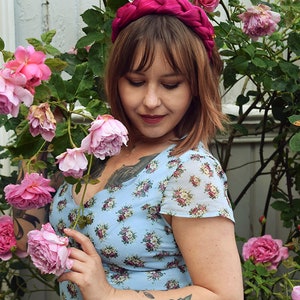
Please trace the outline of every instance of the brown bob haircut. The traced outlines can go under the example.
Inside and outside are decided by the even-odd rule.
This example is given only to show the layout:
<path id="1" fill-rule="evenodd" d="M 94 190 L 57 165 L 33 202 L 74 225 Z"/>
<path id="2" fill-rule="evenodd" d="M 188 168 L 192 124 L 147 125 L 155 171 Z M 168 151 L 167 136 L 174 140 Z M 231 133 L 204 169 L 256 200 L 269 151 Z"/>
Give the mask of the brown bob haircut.
<path id="1" fill-rule="evenodd" d="M 153 62 L 156 48 L 159 43 L 167 61 L 175 71 L 184 75 L 190 85 L 193 98 L 190 106 L 186 113 L 175 129 L 175 133 L 177 138 L 175 147 L 172 154 L 177 155 L 196 147 L 201 140 L 207 146 L 212 137 L 215 135 L 217 130 L 223 130 L 223 124 L 226 119 L 221 110 L 221 99 L 219 89 L 219 81 L 223 66 L 219 54 L 215 48 L 210 60 L 205 48 L 200 38 L 189 28 L 174 16 L 164 15 L 147 15 L 127 25 L 119 34 L 111 50 L 106 69 L 105 84 L 107 96 L 111 110 L 112 115 L 123 123 L 127 127 L 129 134 L 134 133 L 132 126 L 123 109 L 117 86 L 118 80 L 128 72 L 132 71 L 136 56 L 138 50 L 142 50 L 144 54 L 136 71 L 147 70 Z"/>

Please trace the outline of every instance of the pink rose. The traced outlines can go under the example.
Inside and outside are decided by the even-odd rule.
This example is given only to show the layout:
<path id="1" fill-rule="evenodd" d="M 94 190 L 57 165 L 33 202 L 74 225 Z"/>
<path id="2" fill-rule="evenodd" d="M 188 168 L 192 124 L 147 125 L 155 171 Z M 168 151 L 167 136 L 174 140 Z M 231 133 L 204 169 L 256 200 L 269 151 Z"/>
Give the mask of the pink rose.
<path id="1" fill-rule="evenodd" d="M 128 134 L 127 130 L 123 124 L 109 115 L 104 115 L 102 116 L 98 116 L 95 121 L 93 121 L 89 130 L 89 134 L 82 140 L 81 147 L 85 152 L 86 150 L 89 154 L 93 154 L 94 156 L 103 160 L 107 156 L 112 156 L 118 154 L 120 151 L 122 144 L 127 144 L 128 138 Z"/>
<path id="2" fill-rule="evenodd" d="M 67 151 L 57 156 L 56 158 L 59 165 L 59 169 L 62 171 L 64 176 L 71 176 L 75 178 L 79 178 L 83 176 L 83 172 L 87 169 L 88 162 L 86 157 L 82 149 L 80 148 L 75 148 L 73 149 L 67 149 Z"/>
<path id="3" fill-rule="evenodd" d="M 249 36 L 252 40 L 256 41 L 260 37 L 273 34 L 272 33 L 276 30 L 277 24 L 280 20 L 280 14 L 272 11 L 270 9 L 267 5 L 259 4 L 258 6 L 254 6 L 250 7 L 247 11 L 239 15 L 238 16 L 244 24 L 243 28 L 243 32 Z"/>
<path id="4" fill-rule="evenodd" d="M 41 230 L 33 230 L 28 233 L 28 249 L 27 251 L 30 256 L 33 263 L 42 273 L 50 274 L 54 274 L 59 277 L 66 269 L 71 269 L 73 262 L 69 257 L 71 249 L 67 248 L 69 241 L 68 237 L 61 237 L 56 234 L 50 223 L 42 225 Z"/>
<path id="5" fill-rule="evenodd" d="M 198 6 L 202 8 L 207 12 L 213 12 L 215 9 L 219 4 L 219 0 L 195 0 L 193 1 L 194 5 Z"/>
<path id="6" fill-rule="evenodd" d="M 29 113 L 27 118 L 29 121 L 29 129 L 32 136 L 34 137 L 40 134 L 46 141 L 51 142 L 55 135 L 56 125 L 56 121 L 52 112 L 51 111 L 48 103 L 43 103 L 38 106 L 34 105 L 30 106 Z"/>
<path id="7" fill-rule="evenodd" d="M 2 215 L 4 216 L 0 216 L 0 259 L 6 261 L 12 258 L 12 251 L 15 251 L 16 255 L 20 256 L 18 257 L 23 257 L 27 256 L 27 253 L 22 251 L 16 250 L 16 239 L 14 233 L 14 228 L 13 221 L 11 217 L 6 215 Z"/>
<path id="8" fill-rule="evenodd" d="M 12 60 L 6 63 L 5 67 L 15 71 L 16 73 L 20 73 L 24 74 L 27 80 L 26 87 L 34 94 L 34 87 L 40 85 L 42 80 L 48 80 L 51 74 L 51 70 L 49 68 L 45 63 L 46 55 L 41 51 L 35 51 L 33 46 L 30 45 L 26 48 L 21 46 L 17 47 L 17 48 L 14 54 L 16 60 Z"/>
<path id="9" fill-rule="evenodd" d="M 292 291 L 291 296 L 292 300 L 300 300 L 300 286 L 294 286 L 293 290 Z"/>
<path id="10" fill-rule="evenodd" d="M 251 259 L 255 263 L 263 263 L 270 264 L 269 269 L 276 269 L 279 263 L 283 260 L 287 259 L 289 255 L 288 254 L 288 248 L 282 246 L 282 241 L 278 239 L 274 239 L 269 235 L 263 235 L 265 236 L 251 238 L 244 244 L 242 253 L 244 260 Z"/>
<path id="11" fill-rule="evenodd" d="M 31 173 L 29 174 L 25 174 L 25 176 L 21 183 L 15 185 L 11 184 L 7 185 L 4 189 L 6 199 L 8 203 L 18 209 L 25 210 L 29 209 L 38 208 L 44 206 L 52 201 L 52 197 L 50 193 L 56 190 L 50 186 L 50 180 L 43 178 L 43 176 L 37 173 Z"/>
<path id="12" fill-rule="evenodd" d="M 16 74 L 12 73 L 10 69 L 4 69 L 0 71 L 0 114 L 10 114 L 14 117 L 18 116 L 19 111 L 19 107 L 22 102 L 27 106 L 31 105 L 33 101 L 33 95 L 26 89 L 24 87 L 26 83 L 26 77 L 22 74 Z"/>

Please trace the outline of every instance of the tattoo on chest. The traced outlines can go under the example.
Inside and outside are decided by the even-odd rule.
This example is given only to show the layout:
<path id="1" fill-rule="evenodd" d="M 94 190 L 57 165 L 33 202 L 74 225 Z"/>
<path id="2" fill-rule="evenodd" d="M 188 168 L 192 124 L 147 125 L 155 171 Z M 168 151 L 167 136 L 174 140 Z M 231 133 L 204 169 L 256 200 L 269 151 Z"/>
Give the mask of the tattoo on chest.
<path id="1" fill-rule="evenodd" d="M 110 187 L 111 186 L 117 186 L 126 181 L 132 178 L 133 178 L 146 167 L 149 162 L 155 158 L 158 154 L 154 154 L 152 155 L 151 155 L 140 158 L 138 163 L 134 165 L 129 165 L 131 166 L 124 165 L 119 169 L 115 171 L 109 179 L 105 187 L 106 188 Z"/>

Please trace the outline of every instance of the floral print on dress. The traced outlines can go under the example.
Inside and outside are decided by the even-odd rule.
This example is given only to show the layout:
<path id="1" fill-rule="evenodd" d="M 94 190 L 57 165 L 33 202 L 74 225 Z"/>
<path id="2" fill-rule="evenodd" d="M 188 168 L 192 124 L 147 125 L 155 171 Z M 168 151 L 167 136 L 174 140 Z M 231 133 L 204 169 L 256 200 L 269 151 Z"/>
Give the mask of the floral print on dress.
<path id="1" fill-rule="evenodd" d="M 66 224 L 63 219 L 60 219 L 60 220 L 57 225 L 56 228 L 56 229 L 62 236 L 64 233 L 64 231 L 63 230 L 67 227 Z"/>
<path id="2" fill-rule="evenodd" d="M 145 197 L 148 193 L 148 192 L 152 186 L 152 182 L 149 180 L 145 180 L 143 181 L 138 183 L 136 189 L 133 194 L 136 197 Z"/>
<path id="3" fill-rule="evenodd" d="M 112 246 L 108 246 L 106 247 L 102 249 L 101 248 L 101 253 L 104 257 L 109 258 L 114 258 L 118 257 L 118 253 L 117 249 Z"/>
<path id="4" fill-rule="evenodd" d="M 118 286 L 119 285 L 123 284 L 125 282 L 129 279 L 129 273 L 125 269 L 121 268 L 115 266 L 115 267 L 110 268 L 110 271 L 113 272 L 112 275 L 109 276 L 111 280 L 114 284 Z"/>
<path id="5" fill-rule="evenodd" d="M 60 211 L 61 211 L 66 207 L 67 201 L 66 199 L 62 199 L 64 200 L 59 201 L 57 207 L 59 212 Z"/>
<path id="6" fill-rule="evenodd" d="M 219 191 L 217 187 L 211 183 L 207 184 L 205 187 L 205 191 L 209 196 L 212 199 L 216 199 L 218 197 L 219 193 Z"/>
<path id="7" fill-rule="evenodd" d="M 136 255 L 132 255 L 134 256 L 130 256 L 125 259 L 124 262 L 126 265 L 135 267 L 140 268 L 145 266 L 145 262 L 138 256 Z"/>
<path id="8" fill-rule="evenodd" d="M 191 209 L 190 208 L 189 215 L 195 217 L 200 217 L 204 215 L 207 211 L 207 209 L 206 205 L 202 205 L 200 204 L 195 207 Z"/>
<path id="9" fill-rule="evenodd" d="M 202 173 L 208 176 L 208 177 L 212 177 L 213 176 L 213 172 L 212 168 L 208 163 L 204 163 L 201 167 L 200 169 Z"/>
<path id="10" fill-rule="evenodd" d="M 170 168 L 170 169 L 178 166 L 180 162 L 180 159 L 178 158 L 174 159 L 172 159 L 168 161 L 167 167 Z"/>
<path id="11" fill-rule="evenodd" d="M 180 189 L 175 190 L 173 194 L 173 197 L 178 204 L 179 206 L 183 207 L 187 206 L 191 203 L 192 199 L 192 194 L 188 191 L 182 188 L 178 188 Z"/>
<path id="12" fill-rule="evenodd" d="M 130 244 L 134 242 L 136 238 L 136 234 L 129 228 L 131 227 L 123 227 L 119 233 L 119 236 L 121 236 L 121 239 L 124 244 Z"/>
<path id="13" fill-rule="evenodd" d="M 201 180 L 198 176 L 193 175 L 189 177 L 191 178 L 190 179 L 189 181 L 194 187 L 198 187 L 200 185 L 201 181 Z"/>
<path id="14" fill-rule="evenodd" d="M 168 290 L 172 289 L 176 289 L 180 288 L 180 285 L 178 281 L 174 279 L 175 280 L 169 280 L 165 285 L 166 289 Z"/>
<path id="15" fill-rule="evenodd" d="M 109 198 L 105 200 L 103 205 L 102 208 L 103 211 L 107 211 L 113 209 L 115 206 L 115 199 L 111 197 L 109 197 Z"/>
<path id="16" fill-rule="evenodd" d="M 191 150 L 177 157 L 170 156 L 172 146 L 159 154 L 131 179 L 113 186 L 108 183 L 106 187 L 84 204 L 84 217 L 90 224 L 79 230 L 91 239 L 98 253 L 101 257 L 108 282 L 116 288 L 138 290 L 157 289 L 161 290 L 177 288 L 193 284 L 174 237 L 172 228 L 166 221 L 163 215 L 176 216 L 190 218 L 201 218 L 215 216 L 221 216 L 234 220 L 227 191 L 228 186 L 226 176 L 217 160 L 200 144 L 198 150 Z M 73 198 L 73 186 L 69 184 L 63 184 L 57 192 L 51 206 L 50 221 L 57 232 L 63 235 L 63 228 L 71 226 L 78 214 L 78 206 Z M 63 282 L 60 286 L 61 292 L 65 300 L 82 299 L 79 289 L 72 283 Z M 81 248 L 72 238 L 69 245 Z"/>
<path id="17" fill-rule="evenodd" d="M 107 234 L 107 231 L 109 227 L 108 224 L 101 224 L 100 226 L 100 224 L 95 228 L 95 232 L 99 239 L 102 241 L 104 240 Z"/>
<path id="18" fill-rule="evenodd" d="M 78 295 L 78 291 L 75 284 L 71 282 L 68 282 L 67 287 L 67 289 L 69 293 L 70 294 L 72 299 L 77 299 Z"/>
<path id="19" fill-rule="evenodd" d="M 158 167 L 158 162 L 155 160 L 152 161 L 147 165 L 145 169 L 146 171 L 146 173 L 152 173 L 156 171 Z"/>
<path id="20" fill-rule="evenodd" d="M 90 199 L 84 204 L 85 209 L 86 208 L 90 208 L 94 206 L 95 202 L 95 198 L 94 197 Z"/>
<path id="21" fill-rule="evenodd" d="M 154 251 L 160 247 L 161 241 L 157 234 L 154 232 L 147 232 L 143 239 L 144 244 L 145 242 L 145 247 L 148 252 L 150 252 Z"/>
<path id="22" fill-rule="evenodd" d="M 147 211 L 147 219 L 149 219 L 153 221 L 156 221 L 161 218 L 160 211 L 160 205 L 152 206 L 149 204 L 145 204 L 142 208 L 142 209 Z"/>
<path id="23" fill-rule="evenodd" d="M 118 212 L 118 217 L 117 221 L 120 222 L 124 221 L 125 220 L 133 215 L 133 211 L 132 206 L 126 206 L 122 207 Z"/>
<path id="24" fill-rule="evenodd" d="M 173 174 L 173 177 L 176 178 L 180 177 L 184 172 L 185 171 L 183 166 L 181 163 Z"/>
<path id="25" fill-rule="evenodd" d="M 164 273 L 158 270 L 154 271 L 152 271 L 148 272 L 148 275 L 147 276 L 149 280 L 153 281 L 157 281 L 161 279 L 163 277 Z"/>

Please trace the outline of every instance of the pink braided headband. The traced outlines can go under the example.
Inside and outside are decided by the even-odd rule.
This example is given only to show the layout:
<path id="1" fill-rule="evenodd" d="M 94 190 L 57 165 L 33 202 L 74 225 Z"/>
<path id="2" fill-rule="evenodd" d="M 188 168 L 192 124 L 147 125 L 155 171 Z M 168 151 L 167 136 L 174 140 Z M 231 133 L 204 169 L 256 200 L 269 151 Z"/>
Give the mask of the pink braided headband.
<path id="1" fill-rule="evenodd" d="M 114 42 L 120 31 L 130 23 L 146 15 L 152 14 L 171 15 L 176 17 L 195 32 L 201 39 L 207 51 L 209 57 L 211 57 L 212 50 L 214 46 L 214 29 L 203 9 L 190 3 L 188 0 L 135 0 L 132 2 L 128 2 L 117 10 L 117 14 L 112 24 L 112 41 Z"/>

